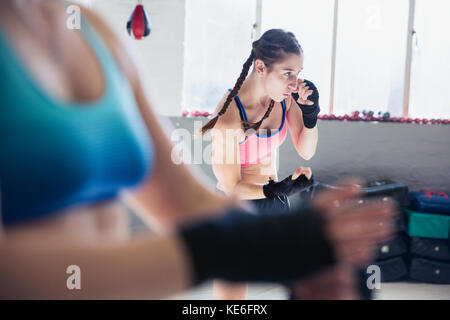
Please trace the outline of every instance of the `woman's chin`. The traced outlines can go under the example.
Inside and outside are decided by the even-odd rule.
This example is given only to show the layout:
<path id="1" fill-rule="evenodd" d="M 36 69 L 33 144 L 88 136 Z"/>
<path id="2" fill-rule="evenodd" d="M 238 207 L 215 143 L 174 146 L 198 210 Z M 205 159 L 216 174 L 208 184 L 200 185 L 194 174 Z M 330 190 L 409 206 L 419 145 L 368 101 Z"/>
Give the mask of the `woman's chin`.
<path id="1" fill-rule="evenodd" d="M 272 101 L 273 99 L 274 101 L 279 103 L 286 99 L 287 97 L 283 95 L 282 96 L 274 97 L 272 97 Z"/>
<path id="2" fill-rule="evenodd" d="M 283 94 L 280 96 L 280 100 L 278 101 L 277 99 L 277 102 L 280 102 L 284 100 L 289 98 L 290 96 L 290 94 Z"/>

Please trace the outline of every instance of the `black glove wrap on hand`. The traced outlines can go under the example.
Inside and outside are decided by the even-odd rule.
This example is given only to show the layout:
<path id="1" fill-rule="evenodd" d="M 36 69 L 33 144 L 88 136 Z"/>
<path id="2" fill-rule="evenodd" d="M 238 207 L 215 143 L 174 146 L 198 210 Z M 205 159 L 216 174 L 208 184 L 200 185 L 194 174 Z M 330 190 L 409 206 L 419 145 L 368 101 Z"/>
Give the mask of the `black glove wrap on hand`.
<path id="1" fill-rule="evenodd" d="M 263 186 L 263 191 L 266 198 L 274 198 L 277 196 L 285 196 L 283 195 L 289 196 L 302 190 L 314 184 L 314 180 L 313 175 L 309 181 L 305 175 L 300 175 L 297 179 L 293 180 L 291 179 L 292 175 L 279 182 L 275 182 L 272 180 L 269 181 L 269 183 Z"/>
<path id="2" fill-rule="evenodd" d="M 324 230 L 324 221 L 321 214 L 310 209 L 303 209 L 301 213 L 297 212 L 289 214 L 283 212 L 279 214 L 263 213 L 256 215 L 239 209 L 235 209 L 215 219 L 184 226 L 180 229 L 178 233 L 184 244 L 191 261 L 194 280 L 194 285 L 209 279 L 220 279 L 228 281 L 275 282 L 282 284 L 291 281 L 298 280 L 336 262 L 333 248 Z"/>
<path id="3" fill-rule="evenodd" d="M 317 122 L 317 117 L 320 111 L 319 102 L 319 95 L 318 90 L 312 82 L 308 80 L 303 80 L 309 88 L 309 90 L 313 90 L 313 93 L 306 99 L 314 103 L 313 105 L 306 105 L 300 104 L 297 100 L 299 99 L 299 95 L 296 93 L 292 93 L 293 98 L 302 111 L 303 115 L 303 120 L 305 127 L 310 129 L 315 127 Z"/>

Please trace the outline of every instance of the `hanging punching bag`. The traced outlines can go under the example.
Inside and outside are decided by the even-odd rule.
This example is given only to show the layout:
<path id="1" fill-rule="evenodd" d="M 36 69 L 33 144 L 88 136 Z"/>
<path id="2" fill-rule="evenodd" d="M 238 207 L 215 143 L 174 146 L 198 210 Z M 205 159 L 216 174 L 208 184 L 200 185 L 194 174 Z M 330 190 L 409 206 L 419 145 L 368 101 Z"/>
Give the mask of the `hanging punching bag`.
<path id="1" fill-rule="evenodd" d="M 127 30 L 130 36 L 134 37 L 135 39 L 139 40 L 149 35 L 151 31 L 151 23 L 146 11 L 142 4 L 138 4 L 131 15 L 127 23 Z"/>

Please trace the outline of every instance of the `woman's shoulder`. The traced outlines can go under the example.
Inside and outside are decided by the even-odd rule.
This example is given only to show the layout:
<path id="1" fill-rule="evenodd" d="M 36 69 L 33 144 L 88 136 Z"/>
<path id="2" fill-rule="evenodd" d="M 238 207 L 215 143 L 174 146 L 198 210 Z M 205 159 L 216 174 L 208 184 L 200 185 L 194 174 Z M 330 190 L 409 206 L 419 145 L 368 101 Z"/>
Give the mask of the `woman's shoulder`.
<path id="1" fill-rule="evenodd" d="M 237 129 L 241 128 L 241 119 L 238 107 L 234 99 L 232 99 L 229 104 L 224 114 L 220 116 L 216 124 L 215 128 L 220 129 Z M 214 113 L 214 116 L 218 114 L 222 109 L 229 95 L 229 91 L 227 91 L 222 98 L 218 104 Z"/>
<path id="2" fill-rule="evenodd" d="M 243 140 L 245 136 L 242 126 L 241 120 L 238 109 L 236 103 L 233 99 L 230 103 L 225 113 L 219 117 L 215 125 L 211 131 L 213 139 L 213 143 L 228 141 L 226 144 L 228 147 L 233 148 L 234 143 L 233 142 L 237 143 Z M 222 108 L 228 96 L 228 91 L 218 104 L 218 105 L 215 111 L 214 116 L 218 114 Z M 216 139 L 218 134 L 222 139 Z"/>

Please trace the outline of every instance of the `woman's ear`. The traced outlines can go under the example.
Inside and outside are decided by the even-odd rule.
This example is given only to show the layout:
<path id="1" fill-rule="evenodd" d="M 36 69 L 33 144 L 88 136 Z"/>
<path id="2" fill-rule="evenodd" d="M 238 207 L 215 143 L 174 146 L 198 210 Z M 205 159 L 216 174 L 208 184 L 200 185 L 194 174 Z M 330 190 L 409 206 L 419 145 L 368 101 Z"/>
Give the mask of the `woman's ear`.
<path id="1" fill-rule="evenodd" d="M 256 59 L 254 63 L 255 65 L 255 70 L 259 76 L 263 76 L 265 73 L 267 69 L 264 63 L 261 59 Z"/>

